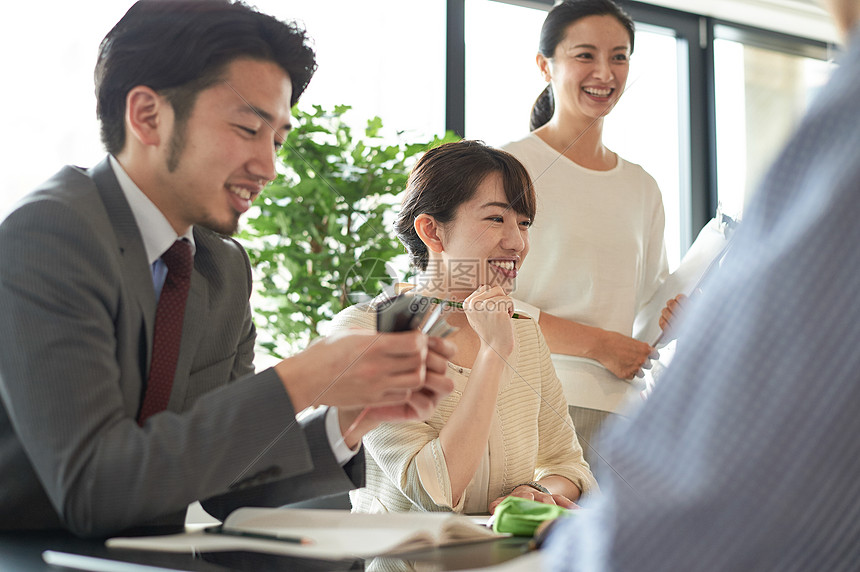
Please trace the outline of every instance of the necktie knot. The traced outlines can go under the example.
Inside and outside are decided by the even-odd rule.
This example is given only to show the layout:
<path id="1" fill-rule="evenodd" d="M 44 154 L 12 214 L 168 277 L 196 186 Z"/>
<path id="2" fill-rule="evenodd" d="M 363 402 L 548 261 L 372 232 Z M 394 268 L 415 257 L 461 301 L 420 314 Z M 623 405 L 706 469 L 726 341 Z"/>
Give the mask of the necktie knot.
<path id="1" fill-rule="evenodd" d="M 178 279 L 187 279 L 191 276 L 191 272 L 193 265 L 193 258 L 191 250 L 191 245 L 185 240 L 177 240 L 171 246 L 161 257 L 168 269 L 169 273 Z"/>

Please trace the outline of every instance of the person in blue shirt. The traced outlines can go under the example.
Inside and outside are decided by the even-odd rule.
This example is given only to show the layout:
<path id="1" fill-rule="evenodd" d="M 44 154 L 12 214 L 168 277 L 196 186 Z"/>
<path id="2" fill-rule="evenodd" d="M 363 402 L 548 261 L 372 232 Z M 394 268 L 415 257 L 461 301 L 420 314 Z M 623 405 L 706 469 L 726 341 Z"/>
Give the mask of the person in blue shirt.
<path id="1" fill-rule="evenodd" d="M 857 570 L 860 565 L 860 421 L 856 404 L 860 403 L 860 303 L 860 111 L 860 0 L 829 0 L 828 5 L 847 47 L 833 75 L 766 176 L 746 211 L 732 252 L 678 327 L 683 342 L 648 402 L 626 427 L 613 426 L 599 450 L 620 479 L 602 479 L 604 496 L 574 518 L 555 523 L 540 557 L 546 570 L 635 570 L 640 572 L 678 570 Z"/>

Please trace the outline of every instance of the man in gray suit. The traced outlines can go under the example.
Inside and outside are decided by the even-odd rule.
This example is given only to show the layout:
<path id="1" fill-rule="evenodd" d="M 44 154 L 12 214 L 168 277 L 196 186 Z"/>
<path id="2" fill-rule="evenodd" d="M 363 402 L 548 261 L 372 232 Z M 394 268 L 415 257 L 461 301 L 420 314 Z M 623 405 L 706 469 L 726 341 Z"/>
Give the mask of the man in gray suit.
<path id="1" fill-rule="evenodd" d="M 446 361 L 454 352 L 450 343 L 415 332 L 380 335 L 362 332 L 326 339 L 256 375 L 253 369 L 254 328 L 250 312 L 251 276 L 248 256 L 230 237 L 239 219 L 275 174 L 275 152 L 290 127 L 290 111 L 315 71 L 314 55 L 302 30 L 227 0 L 142 0 L 133 6 L 101 43 L 96 72 L 98 112 L 108 157 L 93 169 L 65 168 L 22 201 L 0 226 L 0 529 L 66 528 L 82 536 L 105 536 L 143 523 L 182 523 L 185 507 L 196 499 L 220 519 L 240 505 L 276 505 L 362 486 L 365 473 L 360 436 L 381 422 L 427 418 L 452 385 L 445 377 Z M 174 376 L 160 408 L 142 415 L 152 360 L 157 305 L 168 270 L 161 256 L 178 240 L 193 252 L 193 264 Z M 295 413 L 317 404 L 321 407 L 298 423 Z"/>

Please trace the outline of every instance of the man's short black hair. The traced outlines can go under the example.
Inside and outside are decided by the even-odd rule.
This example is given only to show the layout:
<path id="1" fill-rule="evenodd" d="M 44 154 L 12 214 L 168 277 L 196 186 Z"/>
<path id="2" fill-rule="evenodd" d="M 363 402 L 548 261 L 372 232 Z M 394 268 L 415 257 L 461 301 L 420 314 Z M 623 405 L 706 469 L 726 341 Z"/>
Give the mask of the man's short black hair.
<path id="1" fill-rule="evenodd" d="M 220 0 L 138 0 L 101 42 L 95 73 L 98 118 L 101 123 L 101 137 L 108 153 L 118 154 L 125 145 L 124 117 L 126 95 L 135 86 L 144 85 L 164 95 L 173 107 L 177 128 L 181 128 L 192 110 L 197 94 L 221 80 L 226 67 L 235 59 L 243 57 L 274 62 L 288 73 L 292 83 L 292 107 L 307 86 L 316 68 L 315 54 L 303 28 L 259 12 L 240 1 Z"/>

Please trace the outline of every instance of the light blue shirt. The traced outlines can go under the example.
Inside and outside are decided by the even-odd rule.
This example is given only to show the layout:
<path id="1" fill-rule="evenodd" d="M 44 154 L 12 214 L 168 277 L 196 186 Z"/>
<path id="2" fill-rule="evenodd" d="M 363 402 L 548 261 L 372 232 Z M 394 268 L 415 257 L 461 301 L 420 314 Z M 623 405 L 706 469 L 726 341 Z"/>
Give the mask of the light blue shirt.
<path id="1" fill-rule="evenodd" d="M 597 473 L 604 495 L 581 514 L 561 523 L 549 538 L 544 560 L 550 570 L 721 571 L 860 570 L 860 206 L 860 30 L 855 30 L 850 49 L 771 169 L 747 209 L 724 265 L 706 285 L 679 330 L 677 353 L 653 393 L 628 426 L 614 426 L 595 447 L 619 478 Z"/>

